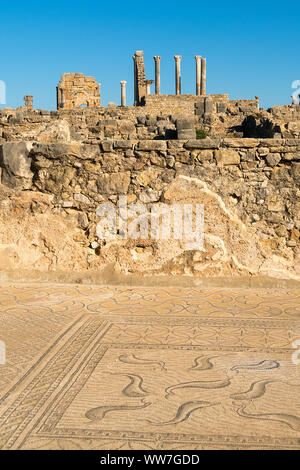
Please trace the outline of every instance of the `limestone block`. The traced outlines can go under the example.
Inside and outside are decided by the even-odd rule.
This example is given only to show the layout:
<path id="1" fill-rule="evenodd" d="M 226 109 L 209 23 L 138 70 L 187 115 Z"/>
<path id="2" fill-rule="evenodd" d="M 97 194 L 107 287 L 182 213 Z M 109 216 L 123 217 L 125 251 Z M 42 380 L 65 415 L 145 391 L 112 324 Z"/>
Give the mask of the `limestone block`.
<path id="1" fill-rule="evenodd" d="M 113 119 L 103 119 L 98 121 L 97 126 L 108 127 L 117 127 L 118 123 L 118 121 Z"/>
<path id="2" fill-rule="evenodd" d="M 195 128 L 190 128 L 192 129 L 185 129 L 177 130 L 177 138 L 180 140 L 184 140 L 195 139 L 196 137 L 196 132 Z"/>
<path id="3" fill-rule="evenodd" d="M 191 153 L 191 155 L 192 159 L 196 159 L 200 162 L 202 163 L 210 161 L 214 160 L 213 159 L 213 151 L 211 150 L 193 150 Z"/>
<path id="4" fill-rule="evenodd" d="M 138 150 L 149 151 L 155 150 L 166 151 L 167 149 L 167 144 L 165 141 L 159 140 L 143 140 L 145 141 L 140 141 L 138 145 Z"/>
<path id="5" fill-rule="evenodd" d="M 165 156 L 163 156 L 158 153 L 153 151 L 150 155 L 150 160 L 152 164 L 157 166 L 164 167 L 166 166 L 166 163 Z"/>
<path id="6" fill-rule="evenodd" d="M 300 123 L 299 121 L 295 121 L 293 122 L 289 122 L 287 128 L 288 126 L 288 131 L 292 132 L 292 133 L 296 134 L 300 133 Z"/>
<path id="7" fill-rule="evenodd" d="M 145 204 L 147 203 L 159 201 L 161 193 L 160 191 L 155 191 L 150 188 L 147 188 L 146 190 L 142 192 L 139 196 L 140 201 Z"/>
<path id="8" fill-rule="evenodd" d="M 203 115 L 204 113 L 204 102 L 203 100 L 197 103 L 195 103 L 195 114 L 198 115 Z"/>
<path id="9" fill-rule="evenodd" d="M 300 139 L 286 139 L 286 145 L 289 146 L 299 146 L 300 144 Z"/>
<path id="10" fill-rule="evenodd" d="M 137 175 L 136 179 L 137 183 L 141 185 L 142 186 L 146 186 L 144 187 L 151 185 L 152 182 L 156 180 L 159 174 L 160 170 L 152 167 L 148 167 L 147 169 L 142 171 Z"/>
<path id="11" fill-rule="evenodd" d="M 1 182 L 6 185 L 13 188 L 27 189 L 31 186 L 33 174 L 31 170 L 31 159 L 29 156 L 30 151 L 34 145 L 29 142 L 9 142 L 0 146 L 0 166 L 2 169 L 2 177 Z"/>
<path id="12" fill-rule="evenodd" d="M 293 162 L 292 165 L 292 176 L 298 181 L 300 181 L 300 162 Z"/>
<path id="13" fill-rule="evenodd" d="M 224 113 L 226 112 L 227 104 L 223 102 L 218 102 L 216 105 L 217 114 L 218 113 Z"/>
<path id="14" fill-rule="evenodd" d="M 216 139 L 206 138 L 204 139 L 200 139 L 190 140 L 184 144 L 184 147 L 190 149 L 217 149 L 219 148 L 221 143 L 221 139 Z"/>
<path id="15" fill-rule="evenodd" d="M 228 149 L 221 149 L 215 151 L 215 158 L 219 166 L 226 165 L 232 165 L 239 164 L 240 162 L 240 156 L 238 152 L 234 150 Z"/>
<path id="16" fill-rule="evenodd" d="M 97 184 L 100 194 L 126 194 L 130 183 L 130 172 L 118 172 L 120 173 L 103 174 L 98 176 L 97 180 Z"/>
<path id="17" fill-rule="evenodd" d="M 235 138 L 224 138 L 224 145 L 235 148 L 251 148 L 258 147 L 260 143 L 261 142 L 257 139 L 251 138 L 241 138 L 243 139 Z"/>
<path id="18" fill-rule="evenodd" d="M 300 160 L 300 152 L 298 151 L 296 152 L 284 153 L 283 155 L 283 159 L 288 161 L 295 160 Z"/>
<path id="19" fill-rule="evenodd" d="M 212 99 L 206 98 L 205 97 L 204 104 L 204 108 L 205 114 L 212 114 L 214 110 L 214 104 Z"/>
<path id="20" fill-rule="evenodd" d="M 176 126 L 177 130 L 189 129 L 193 129 L 195 125 L 195 122 L 193 118 L 187 119 L 189 118 L 184 118 L 186 119 L 177 119 L 176 122 Z"/>
<path id="21" fill-rule="evenodd" d="M 272 154 L 268 154 L 266 158 L 268 165 L 272 167 L 276 166 L 281 160 L 281 157 L 279 153 L 270 153 Z"/>
<path id="22" fill-rule="evenodd" d="M 105 152 L 111 152 L 113 149 L 113 142 L 111 141 L 103 141 L 101 144 L 102 150 Z"/>
<path id="23" fill-rule="evenodd" d="M 74 200 L 83 204 L 89 205 L 91 203 L 89 199 L 89 198 L 84 195 L 80 193 L 75 193 L 74 196 Z"/>
<path id="24" fill-rule="evenodd" d="M 130 140 L 116 140 L 114 143 L 114 148 L 119 149 L 132 149 L 133 147 L 133 142 Z"/>

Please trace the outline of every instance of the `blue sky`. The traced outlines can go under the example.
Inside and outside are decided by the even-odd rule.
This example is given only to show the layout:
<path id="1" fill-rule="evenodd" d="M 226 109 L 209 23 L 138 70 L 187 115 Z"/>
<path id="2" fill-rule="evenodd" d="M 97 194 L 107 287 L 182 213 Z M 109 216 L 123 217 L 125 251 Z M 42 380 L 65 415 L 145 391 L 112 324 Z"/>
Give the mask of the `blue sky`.
<path id="1" fill-rule="evenodd" d="M 133 65 L 132 56 L 135 50 L 144 50 L 146 78 L 154 78 L 154 55 L 161 55 L 161 93 L 174 93 L 174 55 L 182 55 L 182 93 L 195 93 L 195 55 L 201 55 L 207 58 L 207 93 L 229 93 L 230 98 L 252 98 L 259 94 L 261 106 L 265 108 L 278 104 L 282 105 L 291 103 L 291 82 L 300 79 L 299 37 L 300 33 L 300 4 L 296 2 L 256 1 L 247 2 L 189 1 L 150 0 L 138 1 L 74 1 L 28 1 L 1 2 L 1 23 L 0 27 L 1 49 L 0 80 L 6 81 L 7 93 L 7 106 L 14 107 L 22 105 L 24 94 L 33 94 L 35 107 L 45 109 L 56 109 L 56 86 L 63 72 L 81 72 L 87 75 L 93 75 L 101 85 L 101 101 L 104 106 L 110 101 L 120 104 L 120 80 L 127 80 L 127 104 L 133 104 Z"/>

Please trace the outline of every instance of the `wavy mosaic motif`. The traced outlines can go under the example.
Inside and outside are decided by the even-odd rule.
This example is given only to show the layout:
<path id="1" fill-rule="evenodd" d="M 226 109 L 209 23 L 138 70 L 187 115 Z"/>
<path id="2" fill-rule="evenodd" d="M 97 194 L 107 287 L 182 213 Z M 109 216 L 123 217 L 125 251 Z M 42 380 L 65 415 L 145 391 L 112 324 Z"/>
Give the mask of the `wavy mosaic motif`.
<path id="1" fill-rule="evenodd" d="M 157 423 L 150 420 L 146 420 L 150 424 L 156 426 L 163 426 L 181 423 L 182 422 L 187 421 L 190 416 L 195 412 L 200 409 L 217 405 L 219 403 L 212 403 L 205 401 L 190 401 L 192 402 L 187 402 L 180 405 L 174 418 L 169 421 L 165 422 L 161 422 Z"/>
<path id="2" fill-rule="evenodd" d="M 248 370 L 259 371 L 263 371 L 277 368 L 280 366 L 279 362 L 278 362 L 274 360 L 264 360 L 256 364 L 252 364 L 238 365 L 232 367 L 231 370 L 234 371 Z"/>
<path id="3" fill-rule="evenodd" d="M 134 354 L 124 354 L 119 356 L 119 361 L 127 364 L 134 365 L 143 365 L 150 366 L 157 365 L 162 369 L 166 370 L 165 366 L 165 362 L 161 361 L 157 361 L 146 359 L 136 357 Z"/>
<path id="4" fill-rule="evenodd" d="M 113 412 L 123 412 L 134 411 L 146 408 L 146 407 L 150 406 L 151 403 L 144 403 L 143 405 L 131 406 L 127 405 L 113 406 L 101 406 L 88 410 L 85 414 L 86 418 L 94 422 L 95 421 L 99 421 L 105 418 L 106 415 Z"/>
<path id="5" fill-rule="evenodd" d="M 228 378 L 223 380 L 201 381 L 195 381 L 183 383 L 176 384 L 166 388 L 165 390 L 166 394 L 166 398 L 177 390 L 184 389 L 203 389 L 210 390 L 222 388 L 229 386 L 231 384 L 231 380 Z"/>

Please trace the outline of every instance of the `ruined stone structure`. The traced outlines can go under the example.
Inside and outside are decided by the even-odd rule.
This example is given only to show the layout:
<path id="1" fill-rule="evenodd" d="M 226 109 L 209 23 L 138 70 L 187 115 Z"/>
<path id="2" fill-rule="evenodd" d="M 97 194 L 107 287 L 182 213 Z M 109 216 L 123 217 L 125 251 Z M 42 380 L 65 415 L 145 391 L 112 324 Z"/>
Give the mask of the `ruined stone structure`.
<path id="1" fill-rule="evenodd" d="M 143 55 L 143 51 L 136 51 L 133 57 L 134 65 L 134 105 L 137 106 L 143 105 L 146 94 L 146 86 L 145 69 Z"/>
<path id="2" fill-rule="evenodd" d="M 204 277 L 227 276 L 270 276 L 282 279 L 300 280 L 300 105 L 291 105 L 264 110 L 259 108 L 259 97 L 249 100 L 230 100 L 227 94 L 206 94 L 206 59 L 196 55 L 196 94 L 181 95 L 180 56 L 175 56 L 175 95 L 160 95 L 160 56 L 155 56 L 155 94 L 150 94 L 151 79 L 146 79 L 142 50 L 134 54 L 135 106 L 126 106 L 126 81 L 121 81 L 121 106 L 100 107 L 99 86 L 93 78 L 77 74 L 64 74 L 58 88 L 58 111 L 32 110 L 32 96 L 26 96 L 26 105 L 15 110 L 0 110 L 0 223 L 4 228 L 0 240 L 0 270 L 15 269 L 66 272 L 96 272 L 110 269 L 125 276 L 129 274 Z M 186 251 L 180 240 L 151 240 L 144 238 L 125 240 L 118 236 L 112 241 L 103 241 L 96 235 L 97 207 L 102 203 L 111 204 L 118 210 L 118 197 L 127 196 L 128 204 L 166 205 L 192 203 L 205 206 L 205 244 L 203 250 Z"/>
<path id="3" fill-rule="evenodd" d="M 150 86 L 154 81 L 145 78 L 145 68 L 143 56 L 143 51 L 136 51 L 133 57 L 134 63 L 134 105 L 137 106 L 145 105 L 145 98 L 150 95 Z M 206 91 L 206 59 L 199 56 L 195 56 L 196 64 L 196 96 L 205 95 Z M 177 55 L 174 56 L 175 62 L 175 96 L 181 96 L 181 62 L 182 56 Z M 155 64 L 155 95 L 160 95 L 160 66 L 161 56 L 155 56 L 153 57 Z M 156 104 L 160 100 L 156 99 Z M 171 95 L 163 95 L 167 97 Z"/>
<path id="4" fill-rule="evenodd" d="M 85 76 L 81 73 L 64 73 L 61 78 L 61 80 L 57 87 L 57 109 L 63 109 L 61 108 L 69 109 L 79 107 L 81 106 L 94 107 L 100 106 L 100 85 L 95 81 L 94 77 Z"/>
<path id="5" fill-rule="evenodd" d="M 25 107 L 29 110 L 32 110 L 33 108 L 33 96 L 31 95 L 25 95 L 24 98 Z"/>
<path id="6" fill-rule="evenodd" d="M 49 141 L 44 135 L 40 140 L 9 142 L 0 145 L 0 166 L 2 170 L 0 198 L 0 269 L 87 272 L 96 273 L 110 266 L 116 273 L 147 275 L 180 275 L 196 277 L 269 275 L 278 278 L 300 280 L 300 196 L 299 189 L 300 167 L 300 139 L 281 139 L 215 138 L 175 140 L 102 139 L 96 144 L 85 144 L 78 140 Z M 99 219 L 95 213 L 100 203 L 111 204 L 117 209 L 119 195 L 127 196 L 127 204 L 141 203 L 149 207 L 162 204 L 203 204 L 205 209 L 205 242 L 203 250 L 187 251 L 180 240 L 155 240 L 143 237 L 134 240 L 118 237 L 106 242 L 97 237 L 96 229 Z"/>

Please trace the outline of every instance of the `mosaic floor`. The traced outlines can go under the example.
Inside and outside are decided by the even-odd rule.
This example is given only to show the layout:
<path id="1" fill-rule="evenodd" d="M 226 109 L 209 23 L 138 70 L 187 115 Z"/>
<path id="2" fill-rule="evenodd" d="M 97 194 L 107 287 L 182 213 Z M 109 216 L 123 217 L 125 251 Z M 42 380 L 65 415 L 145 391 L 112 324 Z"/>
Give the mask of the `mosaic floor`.
<path id="1" fill-rule="evenodd" d="M 300 339 L 300 291 L 180 288 L 141 288 L 38 284 L 12 284 L 0 286 L 0 340 L 6 344 L 6 363 L 0 366 L 0 448 L 5 449 L 274 449 L 300 449 L 300 366 L 293 361 L 293 342 Z"/>

